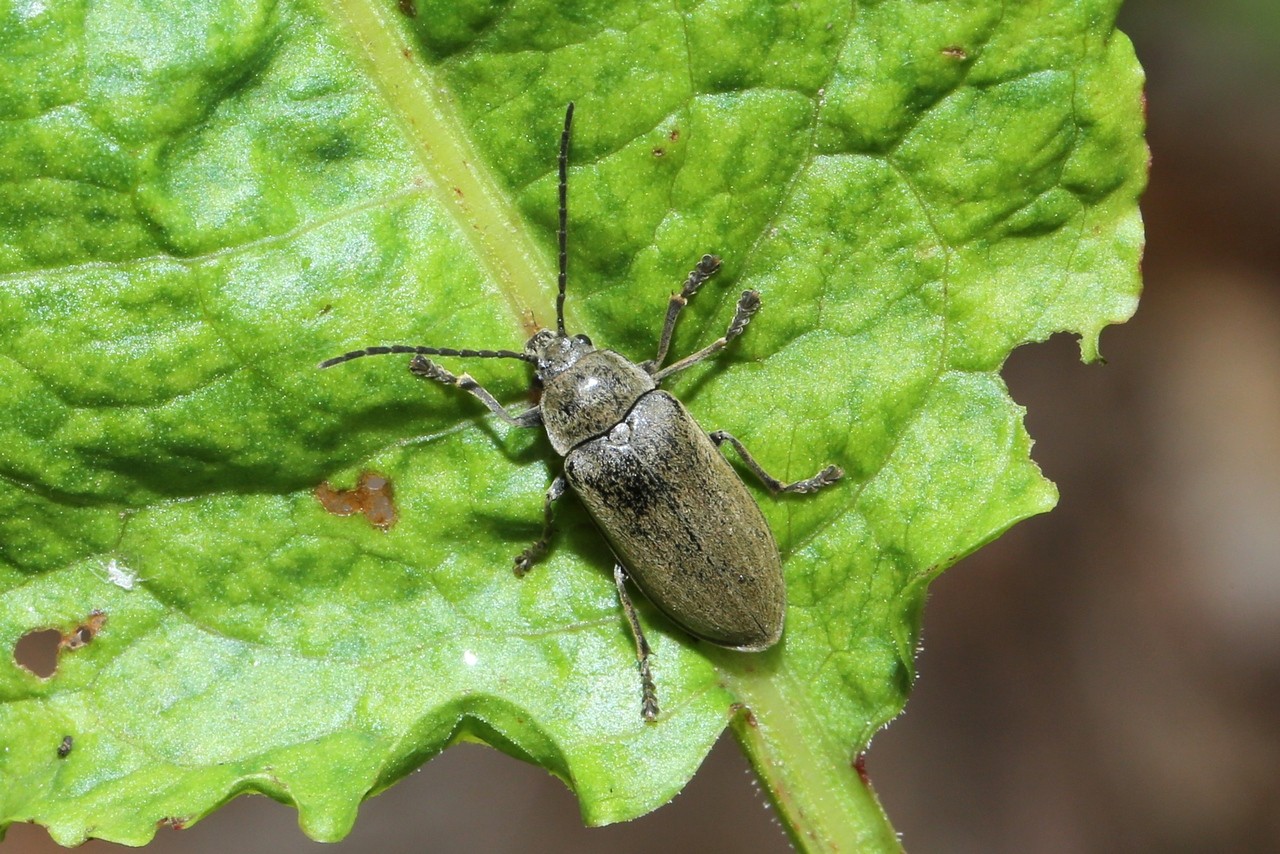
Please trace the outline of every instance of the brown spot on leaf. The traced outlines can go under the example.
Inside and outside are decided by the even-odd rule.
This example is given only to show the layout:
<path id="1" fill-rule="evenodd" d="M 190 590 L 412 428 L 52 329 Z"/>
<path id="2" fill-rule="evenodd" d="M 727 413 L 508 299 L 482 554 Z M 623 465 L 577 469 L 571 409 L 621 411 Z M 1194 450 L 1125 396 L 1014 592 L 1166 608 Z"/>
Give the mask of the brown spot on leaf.
<path id="1" fill-rule="evenodd" d="M 104 611 L 95 610 L 79 625 L 73 630 L 63 635 L 59 647 L 71 651 L 76 651 L 89 644 L 96 636 L 108 620 Z"/>
<path id="2" fill-rule="evenodd" d="M 964 60 L 968 58 L 968 54 L 966 50 L 959 46 L 949 46 L 941 50 L 943 55 L 955 59 Z"/>
<path id="3" fill-rule="evenodd" d="M 359 499 L 356 490 L 335 490 L 325 481 L 316 490 L 315 495 L 325 509 L 332 514 L 340 516 L 348 516 L 362 511 Z"/>
<path id="4" fill-rule="evenodd" d="M 661 157 L 665 155 L 665 150 L 660 147 L 655 147 L 651 150 L 654 157 Z"/>
<path id="5" fill-rule="evenodd" d="M 340 516 L 363 514 L 372 525 L 386 532 L 397 522 L 399 516 L 394 503 L 394 492 L 391 482 L 385 477 L 373 472 L 365 472 L 360 475 L 356 488 L 349 490 L 335 489 L 326 481 L 315 490 L 315 496 L 327 512 Z"/>
<path id="6" fill-rule="evenodd" d="M 365 493 L 364 512 L 372 525 L 387 530 L 397 522 L 398 515 L 394 504 L 391 483 L 382 476 L 370 474 L 362 477 L 359 486 Z"/>
<path id="7" fill-rule="evenodd" d="M 670 131 L 668 135 L 669 139 L 673 142 L 677 141 L 680 136 L 680 132 L 678 128 L 675 128 Z"/>
<path id="8" fill-rule="evenodd" d="M 415 0 L 398 0 L 398 8 L 401 13 L 410 18 L 416 18 L 417 14 L 417 9 Z"/>

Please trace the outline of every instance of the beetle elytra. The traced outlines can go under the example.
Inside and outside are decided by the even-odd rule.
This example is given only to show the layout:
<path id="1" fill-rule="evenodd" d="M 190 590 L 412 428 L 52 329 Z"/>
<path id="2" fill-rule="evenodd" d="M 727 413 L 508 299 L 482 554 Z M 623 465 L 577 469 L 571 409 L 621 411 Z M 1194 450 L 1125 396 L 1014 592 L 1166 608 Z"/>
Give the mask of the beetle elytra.
<path id="1" fill-rule="evenodd" d="M 634 638 L 641 677 L 643 718 L 652 722 L 660 713 L 649 660 L 651 653 L 625 584 L 629 578 L 662 613 L 691 635 L 728 648 L 754 652 L 772 647 L 781 636 L 787 604 L 779 551 L 759 506 L 718 448 L 726 442 L 771 493 L 810 493 L 836 482 L 844 472 L 831 464 L 809 478 L 787 484 L 769 475 L 736 437 L 722 431 L 705 433 L 675 397 L 658 387 L 667 378 L 714 355 L 742 333 L 761 304 L 758 291 L 743 291 L 725 335 L 698 351 L 663 368 L 677 318 L 687 302 L 720 267 L 720 258 L 705 254 L 669 303 L 654 359 L 637 364 L 614 351 L 596 348 L 588 337 L 565 332 L 564 310 L 567 276 L 567 158 L 574 105 L 568 104 L 558 157 L 559 193 L 557 328 L 535 332 L 521 351 L 394 345 L 366 347 L 321 362 L 320 369 L 369 355 L 412 354 L 409 370 L 419 377 L 464 389 L 506 422 L 519 427 L 542 426 L 564 466 L 545 493 L 542 536 L 515 559 L 516 575 L 523 575 L 548 549 L 553 529 L 553 504 L 571 487 L 608 541 L 615 557 L 614 578 L 621 605 Z M 537 406 L 511 412 L 468 374 L 454 375 L 426 356 L 520 359 L 533 365 L 543 393 Z"/>

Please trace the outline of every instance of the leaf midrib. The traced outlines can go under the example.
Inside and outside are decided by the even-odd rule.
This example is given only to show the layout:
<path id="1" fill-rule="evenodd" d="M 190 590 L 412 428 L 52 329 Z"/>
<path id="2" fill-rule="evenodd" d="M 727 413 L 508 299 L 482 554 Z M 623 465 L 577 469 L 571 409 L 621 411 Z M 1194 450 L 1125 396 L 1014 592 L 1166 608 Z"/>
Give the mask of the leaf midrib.
<path id="1" fill-rule="evenodd" d="M 473 246 L 477 261 L 508 303 L 516 326 L 527 332 L 526 321 L 554 303 L 550 286 L 556 276 L 545 254 L 534 244 L 528 224 L 520 215 L 512 197 L 484 166 L 485 159 L 473 144 L 455 102 L 441 77 L 418 58 L 419 46 L 409 41 L 394 6 L 362 0 L 322 0 L 321 5 L 361 71 L 376 89 L 417 160 L 429 193 L 456 223 L 458 232 Z"/>

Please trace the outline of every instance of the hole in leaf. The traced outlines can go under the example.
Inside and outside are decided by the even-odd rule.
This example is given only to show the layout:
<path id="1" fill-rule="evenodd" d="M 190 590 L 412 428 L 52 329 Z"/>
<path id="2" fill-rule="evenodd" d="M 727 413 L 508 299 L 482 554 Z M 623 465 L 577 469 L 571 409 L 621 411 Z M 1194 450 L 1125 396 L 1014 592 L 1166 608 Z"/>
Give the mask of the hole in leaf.
<path id="1" fill-rule="evenodd" d="M 321 484 L 315 491 L 316 497 L 327 512 L 340 516 L 363 514 L 371 524 L 386 532 L 398 521 L 398 514 L 393 499 L 394 495 L 391 483 L 386 477 L 372 472 L 365 472 L 360 475 L 356 488 L 351 490 L 336 490 L 327 482 Z"/>
<path id="2" fill-rule="evenodd" d="M 55 629 L 42 629 L 31 631 L 22 636 L 14 647 L 14 660 L 18 665 L 40 678 L 47 679 L 53 676 L 56 671 L 58 652 L 62 644 L 63 636 L 61 632 Z"/>

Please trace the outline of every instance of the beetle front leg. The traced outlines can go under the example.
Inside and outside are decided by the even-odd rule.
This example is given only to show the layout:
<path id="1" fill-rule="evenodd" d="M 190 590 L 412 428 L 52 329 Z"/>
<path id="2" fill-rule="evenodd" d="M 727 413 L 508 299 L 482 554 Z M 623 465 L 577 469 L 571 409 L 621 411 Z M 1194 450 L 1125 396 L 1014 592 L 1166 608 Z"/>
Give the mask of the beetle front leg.
<path id="1" fill-rule="evenodd" d="M 535 406 L 514 414 L 500 403 L 468 374 L 455 375 L 423 356 L 419 355 L 413 358 L 409 365 L 410 372 L 421 378 L 459 387 L 476 397 L 491 411 L 513 426 L 520 427 L 536 427 L 542 423 L 540 408 Z"/>
<path id="2" fill-rule="evenodd" d="M 519 577 L 525 575 L 539 559 L 546 554 L 554 527 L 553 504 L 564 494 L 567 483 L 562 473 L 556 477 L 547 489 L 544 500 L 544 524 L 540 538 L 518 556 L 514 560 L 514 572 Z"/>
<path id="3" fill-rule="evenodd" d="M 771 493 L 797 493 L 801 494 L 812 493 L 839 480 L 844 474 L 842 469 L 834 465 L 829 465 L 810 478 L 790 483 L 785 483 L 768 474 L 737 438 L 725 431 L 717 431 L 708 435 L 718 447 L 727 442 L 732 445 L 743 461 Z"/>
<path id="4" fill-rule="evenodd" d="M 642 687 L 642 717 L 648 722 L 655 721 L 659 712 L 655 685 L 653 680 L 649 662 L 651 651 L 639 622 L 637 614 L 625 588 L 627 577 L 624 567 L 615 561 L 614 578 L 619 598 L 622 605 L 635 642 Z"/>
<path id="5" fill-rule="evenodd" d="M 693 296 L 707 279 L 718 271 L 721 261 L 717 256 L 708 254 L 703 256 L 688 277 L 680 292 L 671 296 L 669 303 L 656 357 L 651 361 L 643 363 L 642 367 L 650 373 L 657 371 L 661 366 L 667 355 L 677 317 Z"/>
<path id="6" fill-rule="evenodd" d="M 685 369 L 717 353 L 742 333 L 761 305 L 759 293 L 754 290 L 747 290 L 742 293 L 737 304 L 734 316 L 724 336 L 701 350 L 653 374 L 654 383 L 659 383 L 668 376 Z"/>

